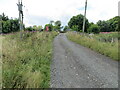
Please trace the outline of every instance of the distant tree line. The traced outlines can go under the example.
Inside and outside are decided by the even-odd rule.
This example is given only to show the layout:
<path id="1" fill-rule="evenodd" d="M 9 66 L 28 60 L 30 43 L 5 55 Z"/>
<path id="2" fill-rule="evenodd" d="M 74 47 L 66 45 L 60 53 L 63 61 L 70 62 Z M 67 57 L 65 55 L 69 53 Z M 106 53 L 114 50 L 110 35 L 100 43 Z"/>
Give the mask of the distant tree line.
<path id="1" fill-rule="evenodd" d="M 59 20 L 55 21 L 51 20 L 53 21 L 50 21 L 50 23 L 45 25 L 44 28 L 45 31 L 47 26 L 49 29 L 49 31 L 60 31 L 62 27 L 61 26 L 61 21 Z"/>
<path id="2" fill-rule="evenodd" d="M 92 21 L 90 24 L 87 18 L 86 19 L 85 32 L 88 33 L 92 33 L 107 32 L 114 32 L 119 31 L 120 20 L 120 16 L 117 16 L 113 18 L 106 21 L 99 20 L 95 25 Z M 83 22 L 83 18 L 85 17 L 81 14 L 80 14 L 76 16 L 73 16 L 68 23 L 68 27 L 72 29 L 73 31 L 77 31 L 82 32 Z"/>
<path id="3" fill-rule="evenodd" d="M 69 26 L 65 26 L 63 29 L 63 26 L 60 25 L 62 25 L 60 20 L 55 21 L 51 20 L 49 23 L 44 26 L 44 29 L 41 25 L 39 26 L 35 26 L 37 25 L 26 27 L 26 29 L 24 24 L 24 30 L 31 31 L 46 31 L 46 29 L 50 29 L 47 31 L 61 31 L 62 28 L 64 32 L 65 31 L 71 30 L 75 31 L 82 32 L 83 22 L 84 16 L 82 14 L 78 14 L 80 15 L 74 16 L 69 20 L 68 25 Z M 92 33 L 107 32 L 115 32 L 120 30 L 120 16 L 117 16 L 115 17 L 105 21 L 99 20 L 95 25 L 93 22 L 89 22 L 87 18 L 86 19 L 85 26 L 85 30 L 83 30 L 87 33 Z M 15 32 L 19 31 L 19 20 L 17 19 L 9 19 L 8 16 L 6 16 L 3 12 L 1 16 L 0 14 L 0 20 L 1 18 L 0 22 L 2 29 L 2 31 L 0 33 L 8 33 Z"/>
<path id="4" fill-rule="evenodd" d="M 25 28 L 25 31 L 43 31 L 42 28 L 42 26 L 40 24 L 39 26 L 33 25 L 35 26 L 30 26 Z"/>
<path id="5" fill-rule="evenodd" d="M 13 18 L 9 19 L 8 16 L 6 16 L 3 12 L 1 16 L 0 14 L 0 19 L 2 20 L 0 20 L 2 31 L 0 33 L 6 33 L 4 34 L 8 33 L 15 32 L 19 31 L 19 20 L 17 19 L 11 19 Z"/>
<path id="6" fill-rule="evenodd" d="M 37 25 L 26 27 L 25 30 L 30 31 L 46 31 L 47 27 L 48 29 L 48 31 L 60 31 L 62 27 L 61 26 L 61 21 L 59 20 L 55 21 L 51 20 L 49 23 L 44 26 L 44 28 L 41 26 L 35 26 Z"/>

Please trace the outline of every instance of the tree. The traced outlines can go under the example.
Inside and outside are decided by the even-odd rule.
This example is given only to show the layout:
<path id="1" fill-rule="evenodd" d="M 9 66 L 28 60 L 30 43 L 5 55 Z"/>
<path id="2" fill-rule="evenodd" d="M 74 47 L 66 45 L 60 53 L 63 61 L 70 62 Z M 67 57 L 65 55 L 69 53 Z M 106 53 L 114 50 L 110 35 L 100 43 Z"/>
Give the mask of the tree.
<path id="1" fill-rule="evenodd" d="M 2 21 L 6 21 L 9 20 L 8 16 L 6 16 L 3 12 L 1 16 L 2 16 Z"/>
<path id="2" fill-rule="evenodd" d="M 99 20 L 97 23 L 97 24 L 100 28 L 100 32 L 110 32 L 109 27 L 109 23 L 108 22 Z"/>
<path id="3" fill-rule="evenodd" d="M 53 26 L 54 21 L 52 20 L 51 19 L 50 24 L 52 24 Z"/>
<path id="4" fill-rule="evenodd" d="M 28 26 L 30 27 L 26 27 L 25 30 L 28 31 L 33 31 L 33 30 L 32 26 Z"/>
<path id="5" fill-rule="evenodd" d="M 61 24 L 61 20 L 60 22 L 59 20 L 55 22 L 55 26 L 59 26 L 60 28 Z"/>
<path id="6" fill-rule="evenodd" d="M 50 32 L 51 31 L 53 30 L 53 25 L 49 24 L 46 24 L 44 28 L 45 31 L 47 26 L 48 26 Z"/>
<path id="7" fill-rule="evenodd" d="M 18 19 L 12 20 L 14 19 L 9 19 L 11 20 L 3 21 L 2 22 L 2 33 L 8 33 L 15 32 L 19 31 L 19 26 Z"/>
<path id="8" fill-rule="evenodd" d="M 20 31 L 19 30 L 19 22 L 18 24 L 19 20 L 17 19 L 10 19 L 10 25 L 11 23 L 10 27 L 12 32 Z"/>
<path id="9" fill-rule="evenodd" d="M 78 14 L 80 15 L 74 16 L 72 17 L 68 23 L 68 25 L 71 29 L 75 28 L 76 30 L 74 31 L 78 31 L 82 30 L 83 25 L 83 21 L 84 17 L 82 14 Z M 87 17 L 86 20 L 85 31 L 86 33 L 89 26 L 89 23 Z"/>
<path id="10" fill-rule="evenodd" d="M 33 27 L 33 31 L 38 31 L 37 26 L 35 24 Z"/>
<path id="11" fill-rule="evenodd" d="M 65 26 L 63 30 L 66 31 L 71 28 L 68 27 L 70 26 Z"/>
<path id="12" fill-rule="evenodd" d="M 77 25 L 73 25 L 72 28 L 72 30 L 77 31 L 79 31 L 79 26 Z"/>
<path id="13" fill-rule="evenodd" d="M 61 20 L 60 22 L 59 20 L 55 22 L 54 30 L 56 30 L 60 31 L 61 27 Z"/>
<path id="14" fill-rule="evenodd" d="M 10 33 L 11 32 L 10 25 L 10 21 L 8 19 L 7 21 L 3 21 L 2 24 L 2 33 Z"/>
<path id="15" fill-rule="evenodd" d="M 120 20 L 120 16 L 117 16 L 113 18 L 106 21 L 101 21 L 100 19 L 97 23 L 97 24 L 100 28 L 100 31 L 103 32 L 112 32 L 119 31 L 119 25 L 118 25 Z"/>
<path id="16" fill-rule="evenodd" d="M 98 25 L 97 24 L 93 24 L 89 27 L 88 32 L 91 33 L 98 34 L 100 31 L 100 29 Z"/>
<path id="17" fill-rule="evenodd" d="M 1 16 L 0 14 L 0 16 L 2 20 L 0 21 L 2 28 L 2 33 L 8 33 L 15 32 L 19 31 L 19 26 L 18 19 L 11 19 L 13 18 L 9 19 L 8 16 L 6 16 L 3 12 Z"/>
<path id="18" fill-rule="evenodd" d="M 40 25 L 37 27 L 40 32 L 42 30 L 42 26 Z"/>
<path id="19" fill-rule="evenodd" d="M 120 20 L 120 16 L 117 16 L 113 18 L 108 20 L 107 22 L 109 23 L 109 24 L 110 29 L 109 27 L 110 31 L 118 31 L 118 29 L 119 25 L 118 25 Z"/>

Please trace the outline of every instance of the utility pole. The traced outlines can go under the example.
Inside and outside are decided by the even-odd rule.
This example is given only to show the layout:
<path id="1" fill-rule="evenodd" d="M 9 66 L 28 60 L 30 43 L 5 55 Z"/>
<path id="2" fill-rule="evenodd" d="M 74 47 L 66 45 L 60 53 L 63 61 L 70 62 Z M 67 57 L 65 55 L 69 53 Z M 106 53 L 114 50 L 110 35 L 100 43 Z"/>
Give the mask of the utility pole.
<path id="1" fill-rule="evenodd" d="M 22 0 L 21 1 L 19 0 L 18 0 L 18 4 L 16 5 L 18 5 L 19 17 L 19 26 L 20 24 L 19 28 L 21 33 L 20 32 L 20 37 L 22 40 L 22 36 L 23 24 L 23 14 L 22 7 L 23 5 L 22 4 Z"/>
<path id="2" fill-rule="evenodd" d="M 83 32 L 84 34 L 85 26 L 86 16 L 87 4 L 87 0 L 86 0 L 85 5 L 85 10 L 83 22 Z"/>

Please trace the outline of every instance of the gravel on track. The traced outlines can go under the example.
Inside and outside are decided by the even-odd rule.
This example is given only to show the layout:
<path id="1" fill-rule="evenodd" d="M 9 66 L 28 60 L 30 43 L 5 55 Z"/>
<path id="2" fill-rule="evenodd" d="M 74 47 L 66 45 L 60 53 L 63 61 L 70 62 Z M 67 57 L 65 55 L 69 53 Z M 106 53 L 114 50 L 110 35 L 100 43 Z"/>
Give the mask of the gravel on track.
<path id="1" fill-rule="evenodd" d="M 60 33 L 54 40 L 53 45 L 54 43 L 53 49 L 54 47 L 53 59 L 51 63 L 51 80 L 50 82 L 51 88 L 118 88 L 118 62 L 111 59 L 110 58 L 93 51 L 90 49 L 77 44 L 68 40 L 65 33 Z"/>

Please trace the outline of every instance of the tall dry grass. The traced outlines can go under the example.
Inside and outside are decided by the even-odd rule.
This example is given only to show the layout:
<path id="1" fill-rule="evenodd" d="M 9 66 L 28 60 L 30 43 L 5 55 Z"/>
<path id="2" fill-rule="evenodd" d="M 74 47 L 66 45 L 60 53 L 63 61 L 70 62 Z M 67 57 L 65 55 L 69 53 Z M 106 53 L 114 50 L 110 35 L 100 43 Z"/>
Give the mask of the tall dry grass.
<path id="1" fill-rule="evenodd" d="M 113 59 L 115 60 L 119 60 L 118 55 L 118 42 L 111 43 L 109 42 L 101 42 L 95 38 L 90 38 L 84 35 L 81 35 L 77 33 L 69 32 L 67 34 L 68 39 L 70 39 L 70 40 L 75 42 L 79 44 L 87 47 L 92 49 L 93 50 L 98 52 L 104 55 L 108 56 Z"/>
<path id="2" fill-rule="evenodd" d="M 2 87 L 5 88 L 47 88 L 49 87 L 50 75 L 50 62 L 52 58 L 52 42 L 54 38 L 57 34 L 56 32 L 24 32 L 22 41 L 19 36 L 21 35 L 18 33 L 10 35 L 4 35 L 3 38 L 4 36 L 2 51 L 2 61 L 3 65 L 2 74 Z"/>

